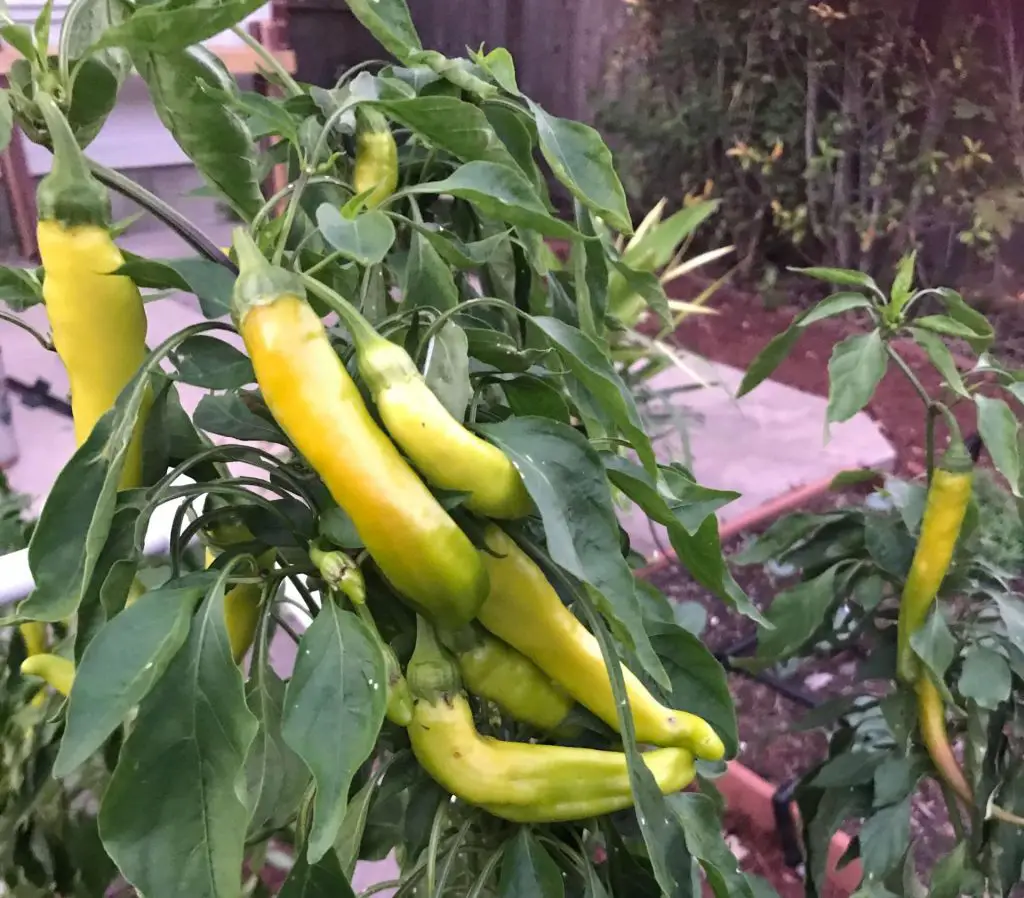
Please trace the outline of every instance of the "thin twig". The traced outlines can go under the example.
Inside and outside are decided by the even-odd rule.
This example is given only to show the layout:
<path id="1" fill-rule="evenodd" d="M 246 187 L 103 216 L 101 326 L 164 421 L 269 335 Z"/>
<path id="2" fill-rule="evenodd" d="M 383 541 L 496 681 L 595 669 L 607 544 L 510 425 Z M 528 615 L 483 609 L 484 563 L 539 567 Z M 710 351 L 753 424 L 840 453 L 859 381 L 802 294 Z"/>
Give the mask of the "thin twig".
<path id="1" fill-rule="evenodd" d="M 891 357 L 907 378 L 926 406 L 929 410 L 935 406 L 935 402 L 929 395 L 926 389 L 913 371 L 906 362 L 893 348 L 890 343 L 886 342 L 886 352 Z"/>
<path id="2" fill-rule="evenodd" d="M 119 172 L 90 159 L 89 166 L 95 176 L 105 185 L 132 200 L 170 228 L 202 255 L 210 260 L 227 268 L 234 274 L 238 273 L 237 267 L 208 236 L 203 233 L 179 212 L 167 203 L 131 179 Z"/>
<path id="3" fill-rule="evenodd" d="M 301 96 L 304 92 L 292 76 L 267 47 L 257 40 L 244 28 L 239 25 L 231 27 L 232 32 L 254 51 L 267 68 L 268 73 L 275 75 L 283 88 L 290 97 Z"/>
<path id="4" fill-rule="evenodd" d="M 55 347 L 52 341 L 50 340 L 22 319 L 12 313 L 0 311 L 0 320 L 6 321 L 18 327 L 32 335 L 43 348 L 49 351 L 55 351 Z"/>

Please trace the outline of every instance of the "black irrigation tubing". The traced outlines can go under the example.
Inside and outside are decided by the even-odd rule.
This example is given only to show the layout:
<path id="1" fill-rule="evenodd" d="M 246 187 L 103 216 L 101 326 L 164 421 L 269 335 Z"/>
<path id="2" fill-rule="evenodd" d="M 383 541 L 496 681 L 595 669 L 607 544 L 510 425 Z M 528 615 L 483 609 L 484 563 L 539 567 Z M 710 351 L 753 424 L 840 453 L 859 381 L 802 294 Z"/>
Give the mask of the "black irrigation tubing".
<path id="1" fill-rule="evenodd" d="M 5 379 L 5 384 L 8 389 L 19 397 L 23 405 L 29 408 L 46 408 L 68 418 L 72 417 L 71 405 L 66 401 L 53 394 L 49 382 L 41 378 L 37 378 L 34 384 L 30 385 L 8 375 Z"/>

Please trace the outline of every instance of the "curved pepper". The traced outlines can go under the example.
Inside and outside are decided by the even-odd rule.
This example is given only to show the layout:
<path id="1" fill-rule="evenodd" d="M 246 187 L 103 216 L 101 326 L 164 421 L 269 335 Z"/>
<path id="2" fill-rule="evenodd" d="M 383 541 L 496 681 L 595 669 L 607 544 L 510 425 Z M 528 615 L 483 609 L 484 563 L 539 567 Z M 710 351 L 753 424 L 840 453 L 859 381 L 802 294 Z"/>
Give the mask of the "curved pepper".
<path id="1" fill-rule="evenodd" d="M 393 194 L 398 182 L 398 156 L 397 145 L 386 119 L 377 111 L 368 107 L 359 107 L 356 112 L 357 122 L 356 152 L 353 173 L 353 187 L 357 195 L 372 190 L 365 199 L 366 208 L 374 209 Z"/>
<path id="2" fill-rule="evenodd" d="M 492 633 L 528 657 L 577 701 L 614 728 L 618 728 L 616 705 L 601 650 L 595 638 L 563 604 L 539 567 L 497 526 L 491 525 L 484 534 L 488 552 L 481 552 L 491 583 L 490 593 L 478 615 L 479 621 Z M 635 675 L 623 666 L 623 674 L 638 741 L 663 746 L 685 746 L 703 759 L 718 760 L 724 756 L 724 745 L 711 725 L 696 715 L 666 707 L 656 700 Z"/>
<path id="3" fill-rule="evenodd" d="M 262 393 L 274 418 L 320 477 L 338 504 L 347 512 L 372 558 L 397 592 L 422 612 L 447 625 L 461 626 L 473 618 L 487 592 L 487 576 L 475 548 L 370 417 L 358 390 L 329 341 L 322 322 L 304 299 L 302 287 L 290 273 L 268 264 L 244 229 L 235 231 L 235 246 L 241 270 L 233 295 L 233 315 L 251 358 Z"/>
<path id="4" fill-rule="evenodd" d="M 929 675 L 923 674 L 918 680 L 915 686 L 917 695 L 918 723 L 922 742 L 932 762 L 942 778 L 952 789 L 959 798 L 969 805 L 973 802 L 972 791 L 956 758 L 949 740 L 946 724 L 944 703 L 941 694 Z"/>
<path id="5" fill-rule="evenodd" d="M 40 92 L 37 102 L 47 121 L 54 152 L 52 171 L 40 183 L 37 192 L 38 221 L 37 238 L 44 273 L 43 295 L 55 348 L 68 373 L 76 442 L 83 444 L 98 421 L 111 407 L 145 360 L 146 317 L 140 290 L 129 277 L 112 274 L 124 264 L 124 258 L 109 233 L 109 197 L 104 187 L 93 177 L 64 116 L 50 97 Z M 142 483 L 142 438 L 149 402 L 141 410 L 119 485 L 125 489 Z"/>
<path id="6" fill-rule="evenodd" d="M 75 674 L 75 668 L 72 660 L 59 656 L 45 653 L 31 656 L 24 661 L 19 669 L 24 676 L 35 676 L 40 678 L 62 695 L 66 697 L 70 694 Z"/>
<path id="7" fill-rule="evenodd" d="M 420 621 L 415 653 L 409 666 L 409 683 L 416 702 L 409 734 L 413 751 L 421 766 L 449 792 L 500 817 L 518 822 L 554 822 L 587 818 L 627 808 L 634 804 L 624 752 L 507 742 L 479 735 L 466 697 L 458 691 L 458 676 Z M 684 748 L 664 748 L 644 753 L 644 760 L 663 794 L 683 789 L 695 776 L 693 755 Z"/>
<path id="8" fill-rule="evenodd" d="M 456 658 L 463 683 L 470 693 L 493 702 L 514 719 L 546 731 L 558 731 L 575 703 L 565 690 L 556 684 L 527 657 L 478 626 L 471 625 L 458 632 L 441 632 L 440 639 Z"/>
<path id="9" fill-rule="evenodd" d="M 465 504 L 468 509 L 484 516 L 501 519 L 513 519 L 528 515 L 533 506 L 519 472 L 501 450 L 474 434 L 453 417 L 430 388 L 404 348 L 384 338 L 344 299 L 321 285 L 317 288 L 343 320 L 355 343 L 358 368 L 388 433 L 429 483 L 441 488 L 468 494 Z"/>

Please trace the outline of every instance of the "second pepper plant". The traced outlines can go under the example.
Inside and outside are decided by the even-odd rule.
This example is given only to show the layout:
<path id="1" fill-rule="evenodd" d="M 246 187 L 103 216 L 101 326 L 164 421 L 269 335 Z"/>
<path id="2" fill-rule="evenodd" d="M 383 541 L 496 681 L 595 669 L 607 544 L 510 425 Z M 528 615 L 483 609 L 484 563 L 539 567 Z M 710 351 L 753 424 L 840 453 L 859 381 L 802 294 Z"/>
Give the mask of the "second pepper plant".
<path id="1" fill-rule="evenodd" d="M 135 6 L 71 0 L 55 57 L 45 45 L 48 11 L 34 31 L 4 24 L 3 38 L 22 53 L 0 111 L 54 153 L 53 173 L 40 187 L 41 270 L 3 270 L 4 298 L 15 311 L 43 302 L 70 382 L 79 448 L 55 481 L 28 548 L 35 589 L 5 616 L 29 658 L 7 679 L 37 702 L 40 785 L 90 776 L 71 844 L 27 803 L 12 827 L 18 847 L 3 875 L 16 894 L 90 895 L 133 889 L 144 898 L 348 895 L 357 862 L 394 856 L 400 895 L 693 895 L 703 875 L 717 895 L 750 896 L 765 884 L 741 873 L 722 836 L 714 779 L 738 749 L 735 717 L 723 670 L 700 641 L 676 622 L 667 599 L 634 577 L 638 559 L 616 518 L 613 492 L 633 501 L 667 530 L 674 549 L 704 587 L 743 613 L 761 619 L 723 563 L 715 512 L 736 494 L 701 487 L 684 468 L 661 466 L 613 355 L 624 323 L 610 303 L 621 293 L 670 324 L 673 313 L 658 277 L 620 252 L 633 228 L 610 152 L 592 128 L 553 116 L 519 91 L 513 59 L 501 48 L 453 60 L 421 46 L 403 0 L 350 0 L 349 8 L 395 58 L 344 74 L 330 90 L 298 84 L 257 44 L 277 97 L 242 91 L 201 43 L 239 22 L 262 3 L 166 0 Z M 88 149 L 132 67 L 147 83 L 161 121 L 240 222 L 230 247 L 221 247 L 140 185 L 88 158 Z M 191 255 L 157 262 L 118 250 L 107 191 L 122 192 L 185 239 Z M 141 289 L 193 293 L 206 319 L 148 348 Z M 175 504 L 166 577 L 141 579 L 145 536 L 155 510 Z M 259 183 L 275 164 L 288 167 L 287 187 L 266 197 Z M 555 179 L 571 199 L 569 214 L 557 214 L 548 188 Z M 191 414 L 180 404 L 180 385 L 205 391 Z M 289 858 L 283 885 L 265 874 L 280 856 Z M 81 838 L 103 862 L 82 869 Z M 187 563 L 197 542 L 204 548 L 205 570 Z M 550 240 L 568 249 L 556 262 Z"/>

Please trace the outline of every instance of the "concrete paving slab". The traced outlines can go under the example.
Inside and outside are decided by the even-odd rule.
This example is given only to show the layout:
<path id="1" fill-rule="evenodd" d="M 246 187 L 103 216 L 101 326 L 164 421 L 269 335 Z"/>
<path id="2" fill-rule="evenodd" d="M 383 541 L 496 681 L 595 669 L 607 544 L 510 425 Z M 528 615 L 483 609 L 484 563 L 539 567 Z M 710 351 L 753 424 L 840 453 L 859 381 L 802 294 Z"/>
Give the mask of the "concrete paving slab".
<path id="1" fill-rule="evenodd" d="M 685 420 L 685 438 L 676 430 L 655 440 L 656 455 L 664 463 L 677 461 L 690 466 L 700 484 L 739 492 L 742 496 L 719 511 L 719 521 L 725 523 L 800 486 L 820 482 L 846 470 L 858 468 L 892 469 L 896 453 L 875 422 L 863 412 L 825 432 L 827 400 L 773 381 L 763 382 L 756 390 L 739 400 L 734 397 L 744 372 L 729 366 L 687 357 L 688 372 L 674 366 L 651 379 L 651 390 L 674 391 L 670 400 Z M 620 517 L 635 549 L 652 559 L 669 545 L 662 527 L 652 528 L 638 508 L 621 512 Z"/>

